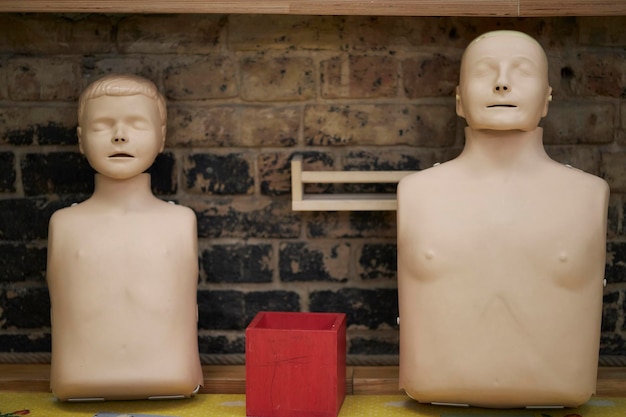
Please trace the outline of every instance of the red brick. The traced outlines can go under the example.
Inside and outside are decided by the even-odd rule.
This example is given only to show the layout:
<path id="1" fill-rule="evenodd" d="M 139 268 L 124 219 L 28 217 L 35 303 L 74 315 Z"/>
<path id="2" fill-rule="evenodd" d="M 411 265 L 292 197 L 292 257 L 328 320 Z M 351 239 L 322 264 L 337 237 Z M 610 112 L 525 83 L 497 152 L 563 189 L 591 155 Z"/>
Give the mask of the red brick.
<path id="1" fill-rule="evenodd" d="M 339 50 L 343 46 L 342 35 L 342 29 L 345 18 L 340 16 L 258 15 L 243 14 L 229 16 L 229 43 L 235 51 L 262 50 Z"/>
<path id="2" fill-rule="evenodd" d="M 219 15 L 184 14 L 174 15 L 157 15 L 149 16 L 135 14 L 123 18 L 117 25 L 117 42 L 122 53 L 172 53 L 176 54 L 187 53 L 193 54 L 198 53 L 208 53 L 218 51 L 224 42 L 222 31 L 227 22 L 226 17 Z"/>
<path id="3" fill-rule="evenodd" d="M 114 48 L 112 37 L 114 24 L 112 18 L 104 15 L 90 14 L 75 15 L 35 14 L 13 14 L 1 13 L 0 18 L 0 26 L 2 33 L 0 37 L 0 50 L 4 53 L 27 54 L 36 54 L 43 53 L 51 55 L 62 54 L 95 54 L 112 52 Z"/>
<path id="4" fill-rule="evenodd" d="M 439 53 L 433 54 L 420 54 L 416 57 L 403 60 L 402 67 L 405 94 L 410 99 L 422 97 L 454 97 L 455 93 L 455 89 L 458 84 L 459 78 L 460 56 L 446 56 Z"/>
<path id="5" fill-rule="evenodd" d="M 402 145 L 437 147 L 449 146 L 455 142 L 456 114 L 453 106 L 439 105 L 416 105 L 374 104 L 368 105 L 356 104 L 354 105 L 314 105 L 306 107 L 304 118 L 304 140 L 307 145 L 333 145 L 337 146 L 358 145 L 377 145 L 381 146 Z"/>
<path id="6" fill-rule="evenodd" d="M 614 139 L 615 123 L 615 105 L 608 103 L 590 103 L 579 101 L 562 103 L 555 97 L 543 122 L 545 127 L 544 136 L 544 143 L 549 144 L 603 144 L 612 143 Z"/>
<path id="7" fill-rule="evenodd" d="M 192 100 L 226 98 L 234 97 L 238 95 L 237 83 L 235 77 L 236 72 L 235 64 L 229 57 L 197 56 L 179 57 L 175 62 L 167 66 L 164 72 L 164 84 L 167 97 L 174 100 Z"/>
<path id="8" fill-rule="evenodd" d="M 312 58 L 274 58 L 248 57 L 240 60 L 241 82 L 241 97 L 247 101 L 259 101 L 263 102 L 293 100 L 307 100 L 315 97 L 315 72 Z"/>
<path id="9" fill-rule="evenodd" d="M 81 66 L 80 59 L 76 57 L 52 58 L 35 58 L 26 57 L 10 59 L 7 64 L 8 94 L 11 99 L 18 101 L 34 101 L 38 100 L 45 101 L 57 100 L 62 101 L 75 101 L 80 91 L 81 81 Z"/>
<path id="10" fill-rule="evenodd" d="M 353 55 L 336 57 L 321 62 L 322 96 L 326 98 L 359 98 L 392 97 L 397 95 L 398 81 L 398 60 L 387 56 L 357 56 Z"/>

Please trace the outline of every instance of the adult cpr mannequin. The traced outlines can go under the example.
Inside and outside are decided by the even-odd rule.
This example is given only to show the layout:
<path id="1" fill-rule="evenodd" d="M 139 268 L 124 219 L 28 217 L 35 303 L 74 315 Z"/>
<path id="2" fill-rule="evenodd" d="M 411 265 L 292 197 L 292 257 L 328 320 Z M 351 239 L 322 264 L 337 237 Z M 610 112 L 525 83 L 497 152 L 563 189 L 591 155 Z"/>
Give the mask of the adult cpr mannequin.
<path id="1" fill-rule="evenodd" d="M 547 73 L 547 59 L 540 45 L 528 35 L 512 31 L 496 31 L 480 36 L 469 45 L 463 56 L 457 96 L 457 114 L 467 120 L 464 151 L 455 159 L 406 177 L 398 185 L 398 282 L 400 321 L 400 387 L 419 402 L 465 404 L 488 407 L 578 406 L 595 393 L 604 273 L 608 186 L 602 179 L 549 159 L 543 147 L 540 119 L 547 114 L 551 93 Z"/>
<path id="2" fill-rule="evenodd" d="M 52 344 L 51 389 L 60 400 L 109 399 L 131 399 L 153 397 L 189 397 L 202 382 L 197 340 L 197 311 L 196 296 L 198 272 L 196 219 L 191 209 L 161 201 L 152 194 L 149 174 L 144 173 L 164 147 L 166 124 L 165 102 L 154 85 L 146 79 L 128 75 L 113 75 L 97 80 L 84 91 L 79 101 L 79 148 L 96 172 L 94 194 L 82 203 L 55 212 L 50 221 L 49 228 L 47 277 L 52 307 Z"/>

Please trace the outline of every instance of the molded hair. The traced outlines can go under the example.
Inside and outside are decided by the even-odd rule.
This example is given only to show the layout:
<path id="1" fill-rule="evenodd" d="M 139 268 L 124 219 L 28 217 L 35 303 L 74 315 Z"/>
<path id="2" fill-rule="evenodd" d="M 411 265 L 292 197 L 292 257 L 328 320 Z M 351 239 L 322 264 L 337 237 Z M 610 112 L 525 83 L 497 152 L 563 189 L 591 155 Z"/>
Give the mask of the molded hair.
<path id="1" fill-rule="evenodd" d="M 165 99 L 153 82 L 145 78 L 130 74 L 110 74 L 99 79 L 91 83 L 80 95 L 78 105 L 78 123 L 80 126 L 83 116 L 85 107 L 88 100 L 104 96 L 130 96 L 140 94 L 152 99 L 156 102 L 162 126 L 166 125 L 167 113 Z"/>

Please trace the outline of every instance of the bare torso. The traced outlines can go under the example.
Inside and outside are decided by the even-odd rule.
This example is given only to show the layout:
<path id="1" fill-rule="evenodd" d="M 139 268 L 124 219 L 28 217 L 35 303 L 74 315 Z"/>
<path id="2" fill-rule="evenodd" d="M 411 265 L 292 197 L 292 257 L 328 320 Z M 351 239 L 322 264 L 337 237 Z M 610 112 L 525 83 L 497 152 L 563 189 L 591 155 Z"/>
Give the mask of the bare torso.
<path id="1" fill-rule="evenodd" d="M 538 402 L 554 400 L 553 391 L 572 382 L 574 389 L 593 390 L 586 382 L 582 388 L 576 386 L 581 379 L 594 381 L 599 340 L 599 318 L 604 270 L 607 186 L 598 178 L 542 158 L 530 171 L 492 170 L 489 175 L 475 174 L 460 158 L 405 178 L 398 189 L 398 264 L 401 331 L 401 386 L 420 401 L 476 403 L 477 394 L 491 390 L 492 398 L 485 397 L 485 405 L 518 403 L 525 406 L 529 397 Z"/>
<path id="2" fill-rule="evenodd" d="M 196 289 L 198 277 L 195 216 L 190 209 L 154 199 L 150 205 L 139 210 L 108 210 L 90 201 L 56 212 L 50 222 L 48 279 L 52 305 L 53 355 L 53 389 L 75 383 L 83 386 L 84 396 L 101 396 L 97 392 L 107 392 L 107 386 L 114 388 L 126 387 L 130 396 L 135 389 L 150 391 L 150 385 L 163 385 L 162 381 L 173 377 L 172 386 L 188 384 L 190 379 L 201 385 L 201 373 L 197 348 L 197 322 Z M 54 392 L 62 397 L 64 392 Z"/>

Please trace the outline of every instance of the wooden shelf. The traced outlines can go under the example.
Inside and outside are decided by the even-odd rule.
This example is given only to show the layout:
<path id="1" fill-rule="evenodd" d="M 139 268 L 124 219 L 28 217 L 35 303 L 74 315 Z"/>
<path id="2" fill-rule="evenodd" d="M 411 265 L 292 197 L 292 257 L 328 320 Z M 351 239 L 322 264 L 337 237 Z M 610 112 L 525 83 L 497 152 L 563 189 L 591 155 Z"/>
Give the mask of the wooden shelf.
<path id="1" fill-rule="evenodd" d="M 340 15 L 434 16 L 601 16 L 626 15 L 626 3 L 622 0 L 438 0 L 268 0 L 264 1 L 242 0 L 217 1 L 205 0 L 48 0 L 0 0 L 0 12 L 17 12 L 21 13 L 40 12 L 71 13 L 206 13 L 229 14 L 247 13 L 252 14 Z"/>
<path id="2" fill-rule="evenodd" d="M 346 376 L 346 395 L 378 395 L 399 394 L 398 385 L 398 366 L 348 366 Z M 41 392 L 49 392 L 50 364 L 0 364 L 0 391 Z M 203 369 L 204 375 L 204 386 L 201 390 L 200 394 L 245 394 L 245 365 L 204 365 Z M 626 367 L 600 367 L 598 372 L 597 389 L 596 396 L 607 397 L 626 397 Z"/>
<path id="3" fill-rule="evenodd" d="M 292 210 L 297 211 L 392 211 L 397 209 L 397 199 L 395 193 L 347 193 L 325 194 L 304 194 L 304 184 L 354 183 L 363 184 L 384 184 L 397 183 L 404 177 L 416 171 L 303 171 L 302 164 L 302 155 L 295 155 L 291 160 Z"/>

